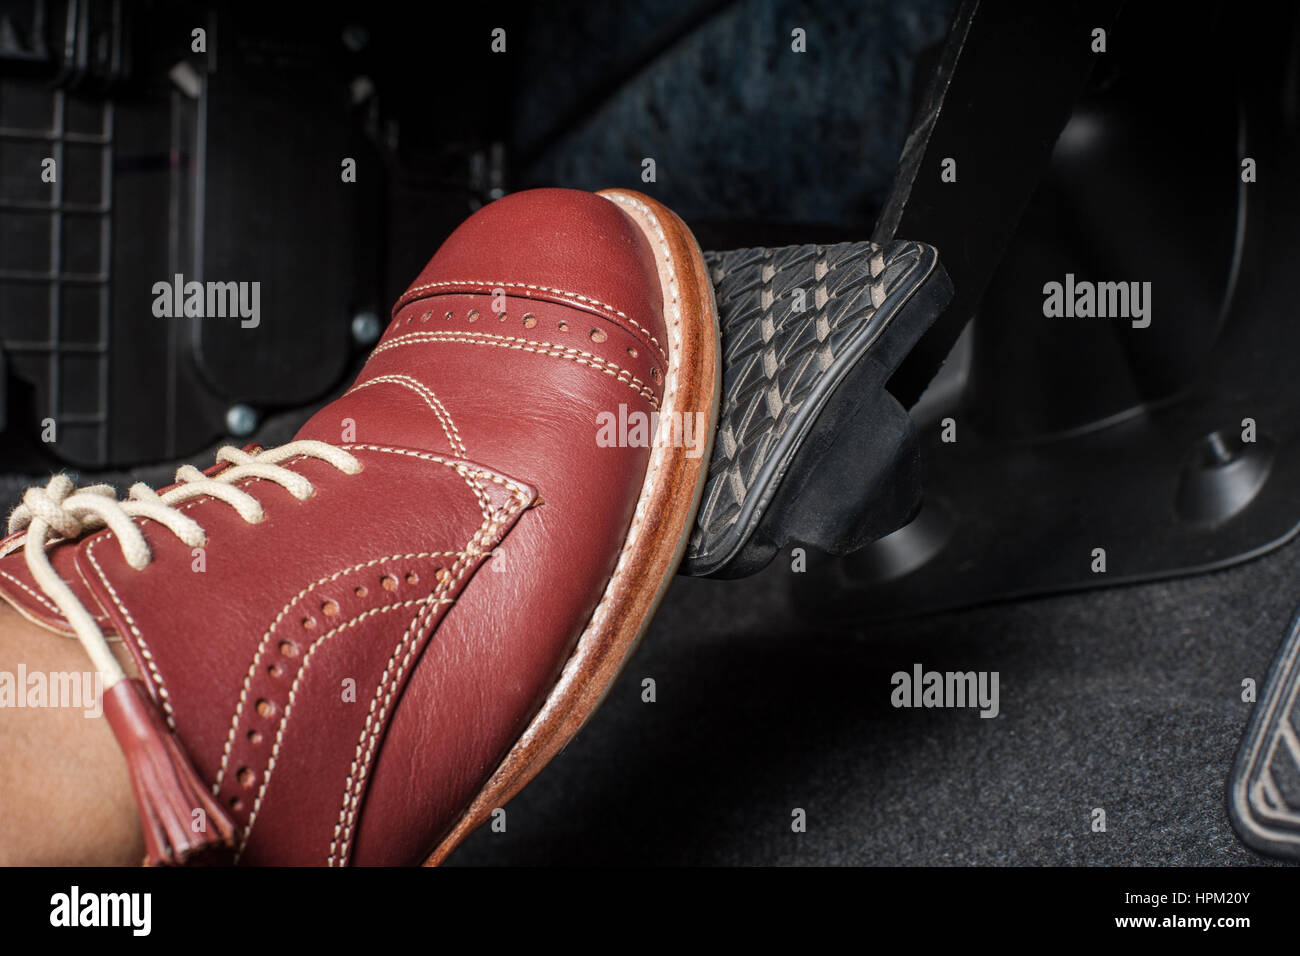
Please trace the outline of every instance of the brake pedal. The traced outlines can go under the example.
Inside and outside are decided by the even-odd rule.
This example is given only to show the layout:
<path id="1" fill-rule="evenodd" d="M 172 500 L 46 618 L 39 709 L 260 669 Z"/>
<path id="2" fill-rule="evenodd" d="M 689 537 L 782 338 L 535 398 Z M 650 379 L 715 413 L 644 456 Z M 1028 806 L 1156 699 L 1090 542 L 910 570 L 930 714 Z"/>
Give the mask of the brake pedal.
<path id="1" fill-rule="evenodd" d="M 1246 844 L 1259 852 L 1300 861 L 1300 614 L 1296 615 L 1273 661 L 1262 693 L 1240 745 L 1228 784 L 1228 810 L 1234 829 Z"/>
<path id="2" fill-rule="evenodd" d="M 722 334 L 723 394 L 708 480 L 681 572 L 693 576 L 740 577 L 761 570 L 786 543 L 801 542 L 835 554 L 847 554 L 908 523 L 921 503 L 918 446 L 911 418 L 884 387 L 893 371 L 951 298 L 952 288 L 933 247 L 912 241 L 865 242 L 746 249 L 704 254 L 713 280 Z"/>

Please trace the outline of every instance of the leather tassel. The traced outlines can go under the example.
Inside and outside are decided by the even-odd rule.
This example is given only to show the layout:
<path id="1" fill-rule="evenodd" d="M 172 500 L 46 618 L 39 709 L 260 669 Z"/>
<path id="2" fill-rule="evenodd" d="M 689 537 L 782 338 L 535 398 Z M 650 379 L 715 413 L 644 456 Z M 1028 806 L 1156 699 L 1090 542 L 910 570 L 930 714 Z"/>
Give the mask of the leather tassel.
<path id="1" fill-rule="evenodd" d="M 103 710 L 127 760 L 132 786 L 141 817 L 149 865 L 181 865 L 202 854 L 203 862 L 229 862 L 233 859 L 234 824 L 199 777 L 178 738 L 169 730 L 158 707 L 140 680 L 122 679 L 104 693 Z"/>

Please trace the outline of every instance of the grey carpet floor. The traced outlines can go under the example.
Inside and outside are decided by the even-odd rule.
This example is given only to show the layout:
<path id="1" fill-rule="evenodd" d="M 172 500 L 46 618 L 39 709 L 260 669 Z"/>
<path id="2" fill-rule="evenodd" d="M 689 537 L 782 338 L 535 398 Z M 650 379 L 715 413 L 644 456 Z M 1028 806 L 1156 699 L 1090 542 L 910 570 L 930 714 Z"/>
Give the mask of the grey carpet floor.
<path id="1" fill-rule="evenodd" d="M 452 858 L 460 864 L 935 864 L 1236 865 L 1269 862 L 1237 841 L 1223 809 L 1226 777 L 1251 705 L 1240 700 L 1243 677 L 1262 682 L 1300 592 L 1300 547 L 1294 544 L 1244 566 L 1193 578 L 1010 603 L 849 632 L 824 628 L 790 610 L 788 564 L 774 566 L 758 578 L 734 583 L 678 579 L 636 655 L 587 729 L 508 807 L 505 833 L 480 830 Z M 1001 715 L 981 720 L 974 711 L 894 709 L 889 675 L 918 663 L 935 670 L 997 670 L 1001 681 Z M 642 702 L 642 681 L 654 677 L 657 701 Z M 794 809 L 806 811 L 807 832 L 792 832 Z M 1106 831 L 1092 830 L 1095 808 L 1106 813 Z"/>

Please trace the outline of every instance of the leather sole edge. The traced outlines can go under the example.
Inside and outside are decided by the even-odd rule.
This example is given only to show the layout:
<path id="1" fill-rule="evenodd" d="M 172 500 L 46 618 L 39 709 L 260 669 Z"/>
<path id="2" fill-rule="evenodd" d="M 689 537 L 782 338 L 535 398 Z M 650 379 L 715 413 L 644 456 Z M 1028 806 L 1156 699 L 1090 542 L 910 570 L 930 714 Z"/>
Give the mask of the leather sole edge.
<path id="1" fill-rule="evenodd" d="M 545 702 L 478 794 L 424 862 L 428 866 L 438 865 L 497 809 L 514 797 L 575 735 L 599 707 L 644 634 L 685 553 L 703 493 L 720 404 L 721 386 L 720 330 L 711 280 L 699 245 L 682 219 L 654 200 L 632 190 L 614 189 L 597 193 L 615 203 L 640 228 L 655 254 L 668 329 L 669 357 L 659 428 L 661 438 L 672 423 L 672 412 L 707 412 L 709 424 L 707 444 L 699 458 L 687 458 L 685 449 L 657 440 L 620 557 L 594 612 Z"/>

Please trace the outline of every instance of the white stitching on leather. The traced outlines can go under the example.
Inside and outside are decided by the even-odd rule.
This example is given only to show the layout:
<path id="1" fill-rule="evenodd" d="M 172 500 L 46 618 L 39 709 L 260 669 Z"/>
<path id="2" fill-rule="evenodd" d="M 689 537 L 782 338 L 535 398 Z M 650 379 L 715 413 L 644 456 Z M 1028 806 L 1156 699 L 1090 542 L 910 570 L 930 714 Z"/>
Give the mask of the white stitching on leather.
<path id="1" fill-rule="evenodd" d="M 671 249 L 662 227 L 653 211 L 643 203 L 628 196 L 613 194 L 604 196 L 610 200 L 636 209 L 648 219 L 659 241 L 669 280 L 671 306 L 667 316 L 672 356 L 675 361 L 670 361 L 669 374 L 665 374 L 665 389 L 664 410 L 660 418 L 660 429 L 670 428 L 674 416 L 677 380 L 676 373 L 681 353 L 681 305 L 676 272 L 672 265 Z M 646 495 L 642 494 L 639 498 L 623 548 L 609 582 L 616 580 L 633 550 L 637 530 L 644 520 Z M 667 453 L 670 442 L 662 440 L 665 436 L 660 436 L 652 453 L 643 487 L 652 487 L 654 479 Z M 610 593 L 608 584 L 594 611 L 591 620 L 580 637 L 576 649 L 591 630 L 603 622 Z M 569 670 L 574 658 L 565 664 L 565 671 Z"/>
<path id="2" fill-rule="evenodd" d="M 345 394 L 350 394 L 366 387 L 384 383 L 400 385 L 413 391 L 423 399 L 428 407 L 435 413 L 452 450 L 458 457 L 467 458 L 468 454 L 457 428 L 448 411 L 432 390 L 422 382 L 408 375 L 390 374 L 378 376 L 372 379 L 354 384 Z"/>
<path id="3" fill-rule="evenodd" d="M 492 522 L 487 520 L 473 535 L 450 572 L 430 594 L 427 604 L 412 622 L 390 655 L 371 702 L 346 779 L 339 820 L 334 829 L 327 866 L 335 866 L 336 850 L 340 864 L 347 860 L 361 787 L 369 770 L 379 732 L 384 726 L 392 694 L 409 661 L 413 642 L 437 608 L 453 601 L 443 596 L 458 585 L 470 567 L 470 558 L 482 556 L 482 543 L 499 529 L 505 518 Z M 403 647 L 408 647 L 408 652 L 396 674 L 376 721 L 375 707 L 380 695 L 388 684 L 394 660 Z M 339 843 L 340 829 L 344 830 L 341 849 Z"/>
<path id="4" fill-rule="evenodd" d="M 107 616 L 107 611 L 98 595 L 97 596 L 85 574 L 80 562 L 75 560 L 74 554 L 73 567 L 84 588 L 104 614 L 91 615 L 97 623 L 102 622 L 101 627 L 102 632 L 105 625 L 112 624 L 111 618 Z M 110 641 L 115 634 L 119 642 L 123 640 L 121 636 L 116 634 L 117 629 L 115 624 L 113 624 L 114 635 L 104 634 L 105 640 Z"/>
<path id="5" fill-rule="evenodd" d="M 476 469 L 462 462 L 447 459 L 438 455 L 406 449 L 366 444 L 351 444 L 339 446 L 345 449 L 367 450 L 413 457 L 441 464 L 456 471 L 479 499 L 481 513 L 485 521 L 496 516 L 484 491 L 471 477 L 483 478 L 508 490 L 522 504 L 527 491 L 523 485 L 484 469 Z"/>
<path id="6" fill-rule="evenodd" d="M 214 795 L 218 793 L 224 777 L 251 684 L 257 673 L 264 652 L 273 634 L 288 613 L 304 598 L 319 587 L 333 582 L 344 576 L 384 563 L 417 560 L 425 558 L 450 557 L 460 553 L 441 551 L 386 555 L 342 569 L 319 579 L 301 590 L 284 605 L 262 637 L 255 651 L 252 662 L 243 682 L 224 747 L 216 780 L 211 789 Z"/>
<path id="7" fill-rule="evenodd" d="M 87 543 L 85 553 L 108 592 L 125 619 L 135 639 L 142 656 L 145 660 L 157 689 L 167 723 L 172 730 L 176 729 L 173 709 L 169 700 L 169 694 L 153 656 L 135 622 L 93 554 L 94 547 L 101 542 L 113 537 L 113 533 L 109 531 Z"/>
<path id="8" fill-rule="evenodd" d="M 63 613 L 41 593 L 32 589 L 16 577 L 1 569 L 0 575 L 7 579 L 27 593 L 45 607 L 61 618 Z M 96 621 L 105 624 L 112 624 L 111 620 L 106 614 L 91 615 Z M 75 637 L 75 632 L 69 628 L 65 630 L 59 630 L 58 633 L 62 636 Z M 58 625 L 57 621 L 52 623 Z"/>
<path id="9" fill-rule="evenodd" d="M 490 346 L 519 350 L 565 359 L 593 368 L 622 382 L 649 400 L 651 407 L 658 410 L 659 404 L 653 392 L 639 379 L 627 370 L 594 354 L 570 347 L 558 346 L 550 343 L 485 333 L 463 332 L 415 332 L 401 335 L 381 345 L 372 352 L 372 356 L 387 350 L 409 344 L 426 344 L 442 342 Z"/>
<path id="10" fill-rule="evenodd" d="M 583 630 L 556 683 L 556 687 L 572 678 L 579 655 L 592 630 L 603 622 L 612 585 L 622 572 L 630 555 L 640 543 L 637 539 L 638 531 L 644 527 L 644 515 L 647 490 L 653 487 L 655 477 L 669 451 L 669 441 L 656 441 L 631 525 L 614 569 L 591 619 Z M 642 203 L 630 197 L 603 193 L 604 198 L 631 206 L 647 217 L 659 240 L 660 250 L 669 278 L 671 308 L 668 326 L 673 359 L 679 359 L 682 353 L 681 305 L 676 273 L 672 267 L 671 249 L 661 226 L 653 212 Z M 670 422 L 675 401 L 678 363 L 670 362 L 666 377 L 665 412 L 661 418 L 661 427 Z M 514 746 L 529 738 L 538 717 L 534 717 Z M 500 762 L 488 781 L 502 768 Z"/>
<path id="11" fill-rule="evenodd" d="M 444 604 L 452 603 L 451 599 L 432 599 L 453 590 L 470 570 L 473 558 L 482 556 L 484 543 L 494 538 L 501 526 L 524 506 L 525 500 L 522 489 L 516 486 L 512 488 L 515 504 L 513 508 L 504 508 L 485 521 L 470 539 L 457 562 L 431 595 L 431 603 L 401 638 L 391 655 L 374 693 L 345 784 L 338 822 L 335 827 L 327 865 L 347 865 L 363 785 L 372 765 L 376 746 L 386 725 L 390 705 L 418 643 L 418 637 L 433 609 Z M 392 669 L 395 660 L 404 647 L 407 651 L 395 673 Z M 375 710 L 382 694 L 383 701 L 377 716 Z"/>
<path id="12" fill-rule="evenodd" d="M 391 654 L 371 702 L 365 725 L 360 736 L 346 783 L 338 823 L 335 828 L 335 839 L 331 844 L 327 865 L 347 865 L 363 784 L 371 768 L 380 733 L 384 729 L 392 699 L 414 653 L 419 632 L 425 624 L 422 619 L 416 628 L 407 630 Z M 441 593 L 446 593 L 455 588 L 471 568 L 471 558 L 482 557 L 485 543 L 494 539 L 501 526 L 518 512 L 525 502 L 516 495 L 516 508 L 502 511 L 495 521 L 483 525 L 470 540 L 460 559 L 440 586 Z M 396 670 L 392 672 L 393 664 L 404 647 L 406 652 Z M 382 693 L 384 698 L 377 715 L 375 709 Z M 449 598 L 437 603 L 452 603 Z"/>
<path id="13" fill-rule="evenodd" d="M 667 357 L 655 336 L 624 312 L 602 301 L 568 290 L 528 283 L 512 282 L 489 282 L 481 280 L 445 280 L 418 285 L 408 289 L 394 309 L 394 313 L 420 298 L 418 293 L 441 287 L 468 287 L 487 294 L 497 288 L 523 288 L 565 296 L 585 304 L 593 305 L 625 320 L 645 336 L 667 363 Z"/>
<path id="14" fill-rule="evenodd" d="M 516 511 L 526 503 L 526 487 L 489 471 L 475 469 L 461 462 L 452 461 L 436 455 L 404 449 L 364 444 L 338 446 L 347 450 L 366 450 L 413 457 L 439 464 L 456 471 L 479 500 L 484 521 L 475 537 L 494 521 L 500 522 L 515 511 L 507 510 L 493 512 L 482 488 L 471 479 L 470 474 L 476 474 L 508 490 L 517 504 Z M 241 855 L 248 840 L 275 767 L 275 763 L 300 681 L 316 648 L 328 637 L 360 622 L 379 612 L 429 602 L 429 597 L 372 609 L 322 635 L 309 648 L 293 682 L 263 779 L 247 824 L 242 832 L 239 849 Z M 417 614 L 408 630 L 421 615 Z M 436 588 L 431 597 L 439 593 Z"/>
<path id="15" fill-rule="evenodd" d="M 0 575 L 12 582 L 49 610 L 61 616 L 62 612 L 42 594 L 25 585 L 21 580 L 5 571 L 0 569 Z"/>
<path id="16" fill-rule="evenodd" d="M 152 562 L 152 553 L 136 517 L 150 517 L 192 548 L 205 542 L 203 528 L 172 507 L 175 503 L 205 493 L 224 499 L 248 521 L 260 520 L 260 505 L 246 493 L 230 487 L 228 483 L 242 475 L 258 476 L 280 484 L 300 499 L 312 490 L 308 480 L 276 464 L 286 455 L 301 454 L 322 458 L 339 469 L 353 473 L 361 469 L 354 457 L 322 442 L 298 441 L 256 456 L 226 445 L 218 453 L 218 459 L 236 463 L 232 471 L 209 475 L 186 463 L 176 473 L 176 483 L 160 494 L 142 483 L 133 484 L 127 499 L 119 500 L 115 490 L 105 483 L 78 488 L 66 473 L 52 475 L 45 486 L 30 486 L 8 518 L 9 532 L 25 531 L 21 538 L 26 562 L 36 585 L 58 606 L 106 687 L 112 687 L 129 678 L 126 670 L 115 655 L 102 628 L 83 601 L 55 569 L 47 552 L 49 539 L 79 538 L 90 530 L 106 526 L 114 531 L 125 563 L 140 571 Z M 106 538 L 99 538 L 87 544 L 85 552 L 149 659 L 150 669 L 157 675 L 156 665 L 134 621 L 93 556 L 93 547 Z M 166 722 L 175 728 L 166 686 L 160 683 L 156 689 Z M 194 772 L 178 755 L 176 769 L 183 779 Z M 5 549 L 15 545 L 19 539 L 13 537 Z M 85 581 L 84 570 L 78 568 L 78 575 Z M 108 611 L 99 598 L 96 603 Z"/>
<path id="17" fill-rule="evenodd" d="M 246 846 L 274 769 L 284 733 L 290 718 L 298 687 L 316 649 L 327 639 L 358 624 L 374 615 L 425 603 L 427 599 L 414 599 L 404 602 L 373 608 L 325 633 L 310 645 L 291 687 L 286 705 L 280 721 L 271 755 L 248 822 L 241 835 L 236 862 Z"/>
<path id="18" fill-rule="evenodd" d="M 367 450 L 414 457 L 440 464 L 456 471 L 478 499 L 482 516 L 486 522 L 497 516 L 492 510 L 484 489 L 475 478 L 485 478 L 508 489 L 521 506 L 526 495 L 523 486 L 486 471 L 478 471 L 462 463 L 448 460 L 436 455 L 389 447 L 364 444 L 339 446 L 349 450 Z M 285 606 L 261 639 L 243 684 L 221 760 L 218 776 L 212 789 L 215 795 L 222 783 L 248 691 L 262 654 L 272 632 L 295 603 L 317 586 L 343 575 L 386 560 L 399 559 L 404 556 L 377 559 L 337 572 L 334 576 L 320 580 L 300 593 Z M 457 552 L 425 552 L 418 556 L 450 555 Z M 408 559 L 417 555 L 405 555 Z M 289 464 L 297 458 L 284 462 Z M 246 481 L 259 480 L 252 477 Z"/>
<path id="19" fill-rule="evenodd" d="M 423 398 L 438 418 L 454 454 L 461 458 L 468 458 L 468 453 L 453 420 L 445 407 L 428 386 L 411 376 L 394 374 L 381 376 L 353 386 L 348 393 L 376 383 L 388 382 L 402 385 L 413 390 Z M 462 473 L 462 477 L 473 484 L 482 507 L 487 495 L 475 473 Z"/>
<path id="20" fill-rule="evenodd" d="M 345 781 L 345 787 L 339 821 L 335 824 L 326 865 L 334 867 L 341 829 L 346 817 L 347 833 L 343 847 L 344 859 L 347 852 L 355 810 L 350 801 L 354 782 L 359 786 L 369 768 L 368 763 L 363 773 L 357 774 L 363 744 L 366 740 L 373 720 L 375 699 L 373 699 Z M 429 618 L 441 607 L 452 603 L 452 599 L 445 597 L 448 582 L 440 582 L 438 587 L 429 596 L 421 609 L 409 624 L 393 653 L 393 657 L 401 647 L 406 645 L 412 636 L 420 632 Z M 381 679 L 380 690 L 386 680 L 392 656 Z"/>
<path id="21" fill-rule="evenodd" d="M 371 445 L 355 444 L 340 447 L 351 450 L 367 450 L 415 457 L 433 462 L 455 470 L 474 493 L 480 504 L 480 512 L 486 523 L 494 516 L 483 488 L 471 476 L 485 477 L 495 483 L 507 488 L 522 505 L 525 489 L 518 484 L 486 471 L 476 472 L 462 463 L 447 460 L 439 456 L 402 449 Z M 220 769 L 212 791 L 216 793 L 224 777 L 242 709 L 245 703 L 250 684 L 271 633 L 295 603 L 317 586 L 341 576 L 391 558 L 382 558 L 346 569 L 329 578 L 322 579 L 301 592 L 285 606 L 260 641 L 242 688 L 220 764 Z M 428 556 L 459 554 L 459 552 L 424 552 Z M 253 477 L 245 481 L 259 480 Z M 291 459 L 286 465 L 298 459 Z"/>
<path id="22" fill-rule="evenodd" d="M 169 696 L 153 655 L 129 612 L 92 553 L 95 546 L 101 541 L 113 536 L 113 532 L 105 530 L 92 537 L 86 545 L 86 554 L 116 605 L 120 609 L 136 639 L 137 645 L 152 675 L 164 709 L 167 723 L 175 731 L 174 713 L 169 700 Z M 176 510 L 183 512 L 204 502 L 218 500 L 206 495 L 201 495 L 179 506 Z M 251 476 L 236 483 L 235 487 L 244 487 L 253 482 L 264 480 L 256 476 Z M 308 456 L 296 456 L 281 463 L 284 467 L 304 459 Z M 143 516 L 133 518 L 142 527 L 147 518 Z"/>
<path id="23" fill-rule="evenodd" d="M 616 564 L 590 620 L 582 632 L 555 685 L 559 687 L 567 680 L 573 680 L 580 653 L 591 632 L 602 626 L 607 615 L 613 583 L 619 579 L 632 554 L 640 549 L 639 534 L 645 526 L 646 489 L 652 488 L 657 474 L 670 450 L 670 443 L 661 437 L 655 443 L 634 514 Z M 669 372 L 666 376 L 664 411 L 660 420 L 661 429 L 669 427 L 675 410 L 677 375 L 682 350 L 681 305 L 676 272 L 672 267 L 671 249 L 661 225 L 652 210 L 639 201 L 627 196 L 604 194 L 607 199 L 635 208 L 647 218 L 659 241 L 660 249 L 669 279 L 670 307 L 667 316 L 671 350 Z M 528 737 L 531 723 L 515 745 Z"/>

